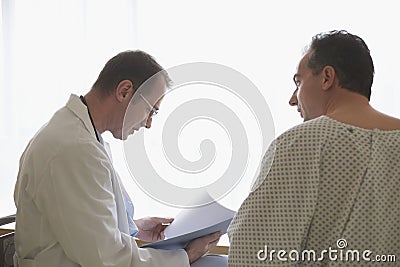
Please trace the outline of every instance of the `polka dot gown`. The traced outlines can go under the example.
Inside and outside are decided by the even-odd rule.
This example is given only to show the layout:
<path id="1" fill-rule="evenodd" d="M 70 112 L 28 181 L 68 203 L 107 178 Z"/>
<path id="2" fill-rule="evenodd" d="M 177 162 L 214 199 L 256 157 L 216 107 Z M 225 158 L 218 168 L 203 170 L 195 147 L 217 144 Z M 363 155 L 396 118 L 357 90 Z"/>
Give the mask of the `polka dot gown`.
<path id="1" fill-rule="evenodd" d="M 229 266 L 355 266 L 400 266 L 400 131 L 367 130 L 339 122 L 325 115 L 292 128 L 277 138 L 270 146 L 262 161 L 259 175 L 253 186 L 251 192 L 237 213 L 228 230 L 230 242 Z M 391 256 L 395 254 L 397 262 L 377 263 L 375 255 Z M 332 255 L 322 252 L 331 248 Z M 312 250 L 315 254 L 308 256 Z M 280 249 L 282 254 L 278 257 Z"/>

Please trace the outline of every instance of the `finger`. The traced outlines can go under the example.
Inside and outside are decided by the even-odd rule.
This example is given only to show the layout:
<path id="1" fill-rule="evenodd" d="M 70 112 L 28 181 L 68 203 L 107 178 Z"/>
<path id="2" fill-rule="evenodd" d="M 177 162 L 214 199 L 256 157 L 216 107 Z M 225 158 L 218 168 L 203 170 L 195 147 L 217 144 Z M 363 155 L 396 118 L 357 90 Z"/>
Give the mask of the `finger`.
<path id="1" fill-rule="evenodd" d="M 159 224 L 160 225 L 157 225 L 154 229 L 153 233 L 154 233 L 155 236 L 156 234 L 156 240 L 161 240 L 165 239 L 165 235 L 164 232 L 165 227 Z"/>
<path id="2" fill-rule="evenodd" d="M 164 231 L 169 225 L 170 224 L 167 225 L 161 224 L 161 231 Z"/>
<path id="3" fill-rule="evenodd" d="M 218 239 L 213 241 L 209 243 L 209 249 L 211 249 L 215 247 L 218 243 L 220 239 L 219 237 Z"/>
<path id="4" fill-rule="evenodd" d="M 153 217 L 153 220 L 160 224 L 163 224 L 168 225 L 174 221 L 174 218 L 165 218 L 157 217 Z"/>
<path id="5" fill-rule="evenodd" d="M 165 239 L 165 236 L 164 231 L 161 231 L 160 234 L 160 239 L 163 240 Z"/>
<path id="6" fill-rule="evenodd" d="M 219 239 L 222 234 L 221 232 L 216 232 L 214 233 L 200 237 L 197 239 L 201 239 L 203 243 L 203 244 L 207 244 Z"/>
<path id="7" fill-rule="evenodd" d="M 219 231 L 214 233 L 209 235 L 209 242 L 212 242 L 216 240 L 220 240 L 218 239 L 222 236 L 222 232 Z"/>

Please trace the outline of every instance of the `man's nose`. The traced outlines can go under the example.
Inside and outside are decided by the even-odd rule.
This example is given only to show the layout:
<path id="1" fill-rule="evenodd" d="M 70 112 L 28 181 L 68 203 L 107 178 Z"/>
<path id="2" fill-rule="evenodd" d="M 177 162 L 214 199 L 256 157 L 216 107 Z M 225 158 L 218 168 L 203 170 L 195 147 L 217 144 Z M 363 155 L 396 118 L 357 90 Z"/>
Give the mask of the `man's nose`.
<path id="1" fill-rule="evenodd" d="M 296 88 L 291 97 L 289 101 L 289 105 L 292 106 L 296 106 L 298 103 L 297 95 L 298 89 Z"/>
<path id="2" fill-rule="evenodd" d="M 150 127 L 151 129 L 152 119 L 151 117 L 150 117 L 146 120 L 145 124 L 145 128 L 149 129 Z"/>

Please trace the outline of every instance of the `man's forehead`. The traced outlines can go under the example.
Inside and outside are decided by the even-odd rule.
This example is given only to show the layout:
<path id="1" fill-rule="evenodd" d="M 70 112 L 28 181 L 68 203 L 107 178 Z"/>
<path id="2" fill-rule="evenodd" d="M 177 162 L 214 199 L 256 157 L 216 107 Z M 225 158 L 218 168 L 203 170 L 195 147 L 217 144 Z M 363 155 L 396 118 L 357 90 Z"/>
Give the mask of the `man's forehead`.
<path id="1" fill-rule="evenodd" d="M 152 98 L 157 97 L 157 98 L 164 94 L 166 90 L 167 86 L 166 82 L 164 78 L 159 76 L 154 76 L 148 80 L 139 88 L 139 92 L 142 94 Z"/>
<path id="2" fill-rule="evenodd" d="M 153 84 L 152 88 L 147 88 L 150 89 L 146 92 L 144 94 L 150 103 L 154 108 L 159 109 L 160 104 L 163 99 L 165 94 L 166 94 L 167 88 L 167 86 L 165 80 L 162 81 L 161 78 L 160 80 Z"/>
<path id="3" fill-rule="evenodd" d="M 309 53 L 306 53 L 301 59 L 298 64 L 296 70 L 298 72 L 296 72 L 295 76 L 297 75 L 303 71 L 307 68 L 307 64 L 309 57 Z"/>
<path id="4" fill-rule="evenodd" d="M 307 53 L 305 54 L 304 54 L 299 63 L 299 67 L 303 67 L 302 68 L 306 67 L 306 65 L 309 59 L 310 55 L 311 54 Z"/>

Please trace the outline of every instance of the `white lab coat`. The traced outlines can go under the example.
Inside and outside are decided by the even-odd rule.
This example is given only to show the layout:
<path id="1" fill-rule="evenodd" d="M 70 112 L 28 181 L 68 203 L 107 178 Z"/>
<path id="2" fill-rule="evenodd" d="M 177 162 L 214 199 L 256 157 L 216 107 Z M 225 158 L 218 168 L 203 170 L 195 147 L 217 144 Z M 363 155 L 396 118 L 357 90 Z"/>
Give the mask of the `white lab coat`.
<path id="1" fill-rule="evenodd" d="M 134 240 L 129 234 L 128 220 L 123 197 L 124 188 L 103 145 L 97 141 L 86 107 L 76 95 L 72 95 L 65 107 L 61 108 L 31 141 L 21 157 L 19 172 L 14 194 L 17 210 L 15 243 L 16 247 L 15 259 L 21 267 L 70 267 L 133 266 L 137 267 L 152 266 L 189 266 L 188 257 L 184 250 L 169 251 L 138 248 Z"/>

